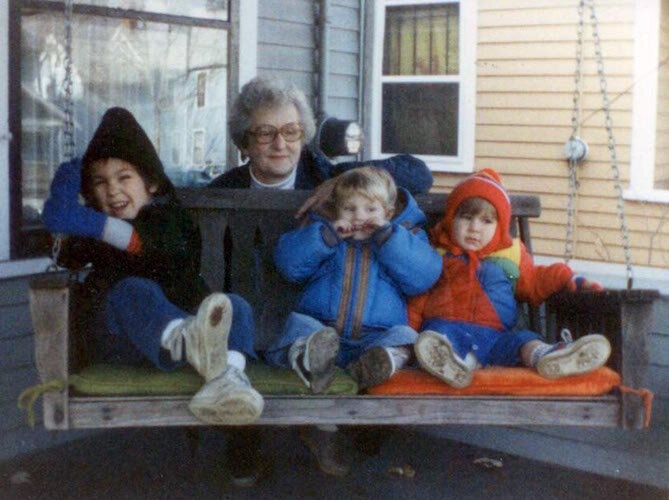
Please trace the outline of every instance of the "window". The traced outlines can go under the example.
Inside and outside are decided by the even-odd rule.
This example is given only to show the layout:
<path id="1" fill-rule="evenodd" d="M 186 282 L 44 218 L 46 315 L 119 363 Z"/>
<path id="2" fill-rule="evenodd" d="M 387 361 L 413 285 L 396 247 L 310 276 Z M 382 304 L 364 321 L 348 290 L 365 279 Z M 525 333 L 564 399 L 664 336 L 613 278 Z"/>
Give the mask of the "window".
<path id="1" fill-rule="evenodd" d="M 669 94 L 668 90 L 669 78 L 669 0 L 648 0 L 635 3 L 635 70 L 633 96 L 633 115 L 630 169 L 630 187 L 625 193 L 625 198 L 663 203 L 669 203 Z"/>
<path id="2" fill-rule="evenodd" d="M 471 171 L 473 167 L 473 145 L 475 82 L 475 1 L 462 2 L 445 0 L 432 2 L 409 0 L 401 1 L 388 0 L 376 3 L 375 28 L 375 54 L 372 61 L 380 61 L 374 69 L 372 98 L 373 102 L 371 140 L 372 157 L 408 152 L 422 157 L 434 170 L 453 171 Z"/>
<path id="3" fill-rule="evenodd" d="M 176 185 L 188 185 L 205 162 L 226 166 L 228 155 L 227 115 L 229 62 L 228 43 L 231 30 L 229 0 L 196 0 L 188 2 L 129 0 L 76 0 L 71 28 L 71 64 L 75 154 L 80 157 L 106 109 L 112 106 L 126 107 L 134 114 L 153 142 L 165 166 L 166 172 Z M 54 171 L 63 159 L 65 103 L 68 95 L 63 88 L 67 50 L 63 2 L 16 0 L 10 6 L 10 27 L 15 39 L 20 35 L 20 45 L 10 46 L 10 103 L 16 103 L 10 113 L 15 139 L 12 144 L 10 176 L 13 186 L 0 194 L 0 199 L 10 196 L 11 212 L 11 257 L 16 258 L 45 253 L 47 236 L 40 223 L 41 212 Z M 183 163 L 187 158 L 180 153 L 190 132 L 196 128 L 216 131 L 216 139 L 201 145 L 200 151 L 203 156 L 198 163 Z"/>

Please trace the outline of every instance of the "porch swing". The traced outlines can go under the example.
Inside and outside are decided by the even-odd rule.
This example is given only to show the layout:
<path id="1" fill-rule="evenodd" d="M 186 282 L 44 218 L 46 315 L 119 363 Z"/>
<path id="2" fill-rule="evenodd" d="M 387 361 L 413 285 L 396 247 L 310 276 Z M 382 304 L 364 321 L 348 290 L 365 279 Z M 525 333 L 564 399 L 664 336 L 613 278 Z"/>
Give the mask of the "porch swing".
<path id="1" fill-rule="evenodd" d="M 457 391 L 417 370 L 404 369 L 389 382 L 360 395 L 354 382 L 340 370 L 327 394 L 311 395 L 292 371 L 275 369 L 259 363 L 248 366 L 249 379 L 265 400 L 264 411 L 256 425 L 301 425 L 324 424 L 351 425 L 433 425 L 456 424 L 497 425 L 550 425 L 640 428 L 649 425 L 651 394 L 630 388 L 642 387 L 645 377 L 653 301 L 660 295 L 655 290 L 631 290 L 631 278 L 628 289 L 557 294 L 547 302 L 546 313 L 549 330 L 557 326 L 569 328 L 575 338 L 589 333 L 605 332 L 614 348 L 609 367 L 590 375 L 548 381 L 523 368 L 494 368 L 477 371 L 472 387 Z M 145 426 L 185 426 L 204 425 L 188 412 L 188 400 L 203 382 L 196 373 L 187 369 L 172 373 L 118 366 L 79 366 L 77 341 L 70 324 L 74 306 L 72 280 L 66 272 L 48 272 L 31 282 L 30 303 L 35 339 L 35 359 L 42 385 L 24 391 L 19 403 L 30 410 L 36 398 L 43 393 L 43 419 L 46 429 L 101 428 Z M 293 215 L 311 193 L 301 192 L 213 189 L 180 189 L 179 198 L 199 224 L 202 235 L 202 274 L 213 290 L 231 290 L 244 296 L 253 306 L 256 316 L 256 349 L 262 352 L 281 329 L 279 318 L 294 305 L 297 290 L 281 280 L 272 265 L 271 248 L 281 233 L 293 227 Z M 512 230 L 531 252 L 529 221 L 541 214 L 537 196 L 512 195 Z M 416 197 L 431 226 L 441 217 L 447 194 L 429 194 Z M 576 179 L 576 165 L 586 155 L 578 153 L 578 128 L 574 129 L 570 142 L 570 178 Z M 593 0 L 581 0 L 579 7 L 579 58 L 582 53 L 583 7 L 590 6 L 594 34 L 597 29 Z M 67 56 L 71 54 L 72 0 L 66 0 Z M 598 59 L 601 64 L 598 35 L 595 35 Z M 580 77 L 580 61 L 577 65 L 577 87 Z M 574 181 L 570 201 L 576 193 Z M 607 103 L 605 85 L 601 90 Z M 66 71 L 71 72 L 71 58 Z M 615 155 L 615 142 L 610 149 Z"/>

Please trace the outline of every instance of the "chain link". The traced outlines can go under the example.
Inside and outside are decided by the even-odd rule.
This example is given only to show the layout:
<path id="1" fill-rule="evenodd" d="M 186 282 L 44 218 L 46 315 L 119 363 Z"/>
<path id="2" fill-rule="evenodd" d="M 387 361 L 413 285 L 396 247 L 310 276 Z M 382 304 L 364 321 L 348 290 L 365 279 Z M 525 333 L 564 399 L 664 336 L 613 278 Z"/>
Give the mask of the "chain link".
<path id="1" fill-rule="evenodd" d="M 633 281 L 629 235 L 624 212 L 624 202 L 612 119 L 602 52 L 594 0 L 580 0 L 578 8 L 578 36 L 576 56 L 575 87 L 573 98 L 572 129 L 572 139 L 578 136 L 580 125 L 580 106 L 582 94 L 582 71 L 583 49 L 584 9 L 586 3 L 590 11 L 590 22 L 592 29 L 597 68 L 605 118 L 605 126 L 607 134 L 607 144 L 611 160 L 611 166 L 617 197 L 617 203 L 616 208 L 619 219 L 624 251 L 627 279 L 627 288 L 631 289 Z M 570 159 L 569 164 L 569 188 L 567 208 L 567 232 L 565 252 L 565 259 L 568 263 L 573 256 L 573 236 L 575 196 L 578 189 L 577 170 L 577 161 Z"/>
<path id="2" fill-rule="evenodd" d="M 63 83 L 65 96 L 63 104 L 64 110 L 64 127 L 63 131 L 64 137 L 64 154 L 65 160 L 71 160 L 74 156 L 74 129 L 73 106 L 72 60 L 72 37 L 73 15 L 73 6 L 74 0 L 65 0 L 64 22 L 65 32 L 65 75 Z"/>
<path id="3" fill-rule="evenodd" d="M 74 133 L 73 100 L 72 67 L 72 42 L 73 8 L 74 0 L 65 0 L 64 5 L 65 56 L 64 60 L 65 68 L 65 74 L 63 82 L 64 92 L 63 108 L 64 112 L 63 135 L 63 160 L 68 161 L 73 159 L 75 154 Z M 62 235 L 56 233 L 51 251 L 51 262 L 47 267 L 47 272 L 59 271 L 58 261 L 63 239 Z"/>
<path id="4" fill-rule="evenodd" d="M 613 173 L 615 188 L 617 195 L 617 211 L 620 221 L 621 236 L 622 236 L 627 276 L 627 288 L 631 290 L 633 278 L 632 272 L 629 236 L 624 210 L 623 192 L 620 177 L 620 172 L 617 155 L 615 137 L 613 131 L 613 124 L 612 120 L 602 53 L 594 0 L 588 0 L 589 4 L 595 51 L 597 59 L 597 69 L 600 81 L 600 89 L 604 103 L 605 123 L 608 139 L 608 145 L 611 161 L 611 168 Z"/>
<path id="5" fill-rule="evenodd" d="M 571 117 L 572 130 L 570 140 L 573 140 L 580 135 L 580 119 L 582 88 L 582 78 L 583 44 L 584 14 L 584 0 L 580 0 L 578 7 L 577 42 L 576 57 L 576 66 L 574 78 L 574 92 L 572 98 L 572 119 Z M 573 257 L 574 235 L 575 203 L 576 194 L 578 190 L 577 171 L 578 163 L 575 159 L 569 158 L 569 183 L 567 203 L 567 232 L 565 242 L 565 262 L 568 263 Z"/>

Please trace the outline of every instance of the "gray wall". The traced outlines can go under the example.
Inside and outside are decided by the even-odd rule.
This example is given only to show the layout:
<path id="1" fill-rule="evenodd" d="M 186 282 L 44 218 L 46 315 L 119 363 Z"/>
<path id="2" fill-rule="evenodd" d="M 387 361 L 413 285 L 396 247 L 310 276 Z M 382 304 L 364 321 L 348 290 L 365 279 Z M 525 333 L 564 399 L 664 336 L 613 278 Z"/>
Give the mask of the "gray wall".
<path id="1" fill-rule="evenodd" d="M 296 84 L 311 98 L 317 94 L 316 86 L 318 71 L 318 60 L 316 52 L 316 29 L 315 7 L 319 1 L 297 0 L 288 2 L 284 0 L 259 0 L 258 37 L 258 76 L 272 75 Z M 358 0 L 332 0 L 330 10 L 330 53 L 328 101 L 326 109 L 329 114 L 342 119 L 358 119 L 358 95 L 360 32 L 360 12 Z"/>
<path id="2" fill-rule="evenodd" d="M 34 362 L 32 328 L 28 303 L 28 278 L 0 280 L 0 460 L 8 458 L 40 448 L 50 446 L 87 435 L 91 431 L 77 431 L 57 433 L 44 430 L 41 421 L 41 398 L 36 405 L 37 424 L 34 429 L 29 427 L 25 413 L 17 407 L 18 396 L 26 388 L 39 382 Z"/>

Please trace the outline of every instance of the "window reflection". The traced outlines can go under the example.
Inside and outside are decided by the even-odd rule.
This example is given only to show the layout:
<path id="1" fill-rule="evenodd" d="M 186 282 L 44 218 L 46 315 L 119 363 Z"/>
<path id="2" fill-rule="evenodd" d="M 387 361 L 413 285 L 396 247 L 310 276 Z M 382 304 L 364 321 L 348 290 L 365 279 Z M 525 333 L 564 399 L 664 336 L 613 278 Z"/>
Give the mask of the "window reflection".
<path id="1" fill-rule="evenodd" d="M 91 5 L 132 10 L 148 11 L 158 13 L 209 19 L 228 20 L 228 0 L 190 0 L 186 1 L 182 0 L 86 0 L 84 3 Z"/>
<path id="2" fill-rule="evenodd" d="M 176 185 L 193 185 L 207 182 L 206 174 L 223 168 L 226 162 L 227 144 L 227 31 L 220 29 L 75 14 L 72 29 L 72 68 L 75 154 L 81 156 L 105 110 L 113 106 L 124 106 L 134 114 L 155 145 L 169 175 Z M 64 20 L 60 12 L 32 12 L 24 12 L 21 28 L 22 183 L 25 230 L 37 224 L 53 173 L 62 159 L 65 92 L 63 85 L 65 74 Z M 97 3 L 128 8 L 156 8 L 157 4 L 169 6 L 176 1 L 110 2 Z M 227 2 L 205 2 L 213 11 L 227 15 Z M 184 2 L 180 10 L 193 16 L 194 10 Z M 202 131 L 195 144 L 194 130 Z"/>

